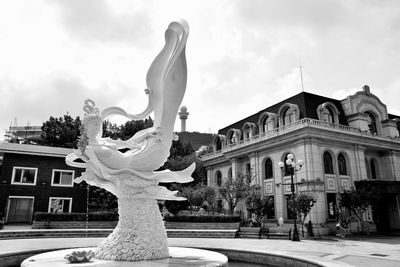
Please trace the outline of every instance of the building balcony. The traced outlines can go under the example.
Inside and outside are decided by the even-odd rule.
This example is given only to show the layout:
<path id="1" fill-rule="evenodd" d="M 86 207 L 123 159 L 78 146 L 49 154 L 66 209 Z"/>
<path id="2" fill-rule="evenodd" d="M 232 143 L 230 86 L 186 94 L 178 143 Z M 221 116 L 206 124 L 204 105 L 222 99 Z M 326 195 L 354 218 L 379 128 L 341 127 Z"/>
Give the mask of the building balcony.
<path id="1" fill-rule="evenodd" d="M 379 136 L 375 134 L 372 134 L 367 131 L 363 132 L 360 129 L 343 125 L 331 123 L 324 121 L 308 118 L 304 118 L 289 124 L 278 127 L 270 131 L 261 133 L 253 136 L 240 141 L 236 143 L 224 144 L 220 150 L 214 151 L 203 155 L 201 160 L 209 160 L 218 157 L 227 152 L 235 150 L 251 145 L 285 134 L 304 128 L 308 127 L 318 129 L 326 130 L 332 132 L 336 132 L 349 135 L 363 137 L 368 137 L 376 139 L 374 140 L 389 141 L 394 142 L 400 144 L 400 137 L 393 137 Z"/>

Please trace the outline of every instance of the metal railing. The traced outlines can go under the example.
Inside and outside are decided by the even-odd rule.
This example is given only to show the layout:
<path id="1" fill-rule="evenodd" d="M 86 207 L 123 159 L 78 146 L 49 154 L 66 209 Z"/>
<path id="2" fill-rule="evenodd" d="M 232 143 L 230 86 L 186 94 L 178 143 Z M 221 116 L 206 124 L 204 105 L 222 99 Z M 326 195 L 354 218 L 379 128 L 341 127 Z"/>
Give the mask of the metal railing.
<path id="1" fill-rule="evenodd" d="M 240 141 L 236 143 L 230 143 L 222 147 L 222 149 L 217 151 L 210 152 L 202 156 L 203 159 L 210 159 L 218 156 L 222 153 L 241 148 L 242 147 L 269 139 L 273 137 L 287 133 L 301 128 L 308 127 L 319 128 L 324 129 L 328 129 L 339 132 L 346 133 L 354 135 L 362 136 L 371 137 L 381 140 L 390 141 L 400 143 L 400 137 L 394 137 L 380 136 L 372 134 L 367 131 L 362 131 L 358 128 L 328 122 L 309 118 L 304 118 L 289 124 L 278 127 L 272 130 L 267 132 L 263 132 Z"/>

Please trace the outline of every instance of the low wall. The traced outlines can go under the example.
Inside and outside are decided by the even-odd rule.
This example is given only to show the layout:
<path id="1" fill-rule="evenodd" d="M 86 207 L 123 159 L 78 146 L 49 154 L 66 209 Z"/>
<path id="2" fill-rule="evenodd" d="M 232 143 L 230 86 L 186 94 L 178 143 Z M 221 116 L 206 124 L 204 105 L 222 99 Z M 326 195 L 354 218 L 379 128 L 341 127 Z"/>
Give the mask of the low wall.
<path id="1" fill-rule="evenodd" d="M 166 229 L 205 229 L 232 230 L 238 230 L 239 228 L 239 222 L 235 223 L 212 222 L 165 222 L 165 225 Z"/>
<path id="2" fill-rule="evenodd" d="M 235 223 L 209 222 L 165 222 L 166 229 L 213 229 L 220 230 L 227 229 L 225 230 L 232 229 L 236 230 L 239 229 L 239 222 Z M 86 229 L 86 221 L 33 221 L 32 229 Z M 115 228 L 118 222 L 116 221 L 89 221 L 87 228 L 92 229 L 111 229 Z"/>
<path id="3" fill-rule="evenodd" d="M 32 229 L 86 229 L 86 222 L 87 221 L 33 221 L 32 225 Z M 92 229 L 111 229 L 115 228 L 118 222 L 119 221 L 89 221 L 87 226 L 89 226 L 87 228 Z"/>

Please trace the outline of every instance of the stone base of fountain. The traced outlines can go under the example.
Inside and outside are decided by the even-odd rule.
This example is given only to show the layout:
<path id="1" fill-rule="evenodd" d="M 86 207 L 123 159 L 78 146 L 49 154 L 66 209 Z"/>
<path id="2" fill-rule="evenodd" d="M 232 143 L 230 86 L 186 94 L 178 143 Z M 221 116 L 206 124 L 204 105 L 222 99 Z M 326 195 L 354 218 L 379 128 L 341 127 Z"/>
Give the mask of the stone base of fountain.
<path id="1" fill-rule="evenodd" d="M 228 266 L 228 258 L 223 254 L 205 250 L 188 248 L 174 247 L 169 247 L 169 251 L 170 257 L 162 259 L 146 261 L 112 261 L 93 258 L 88 262 L 84 263 L 74 263 L 72 266 L 80 267 L 81 266 L 89 267 L 93 266 L 108 267 L 122 267 L 127 266 L 139 267 L 144 266 L 148 267 L 185 266 L 205 266 L 209 267 L 216 266 Z M 94 251 L 95 247 L 91 248 L 78 248 L 61 250 L 39 254 L 28 258 L 22 262 L 21 267 L 50 267 L 71 266 L 71 264 L 68 260 L 64 259 L 65 255 L 72 253 L 74 251 L 87 251 L 91 250 Z"/>

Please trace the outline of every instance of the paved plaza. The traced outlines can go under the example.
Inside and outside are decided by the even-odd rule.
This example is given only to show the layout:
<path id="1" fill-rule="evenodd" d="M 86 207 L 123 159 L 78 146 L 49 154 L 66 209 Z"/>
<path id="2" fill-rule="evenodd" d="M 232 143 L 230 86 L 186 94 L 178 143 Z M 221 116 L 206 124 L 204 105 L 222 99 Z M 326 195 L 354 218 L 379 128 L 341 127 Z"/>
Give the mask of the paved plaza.
<path id="1" fill-rule="evenodd" d="M 199 248 L 209 248 L 219 250 L 230 249 L 228 250 L 248 251 L 264 253 L 272 253 L 284 256 L 293 256 L 299 258 L 321 263 L 327 266 L 377 266 L 381 267 L 396 266 L 400 266 L 400 236 L 371 236 L 366 237 L 347 239 L 333 239 L 303 240 L 300 242 L 294 242 L 286 240 L 264 239 L 246 239 L 178 238 L 169 238 L 169 246 L 177 246 Z M 85 247 L 96 246 L 105 238 L 52 238 L 28 239 L 0 240 L 0 254 L 17 253 L 30 250 L 38 250 L 59 249 L 73 247 Z"/>

